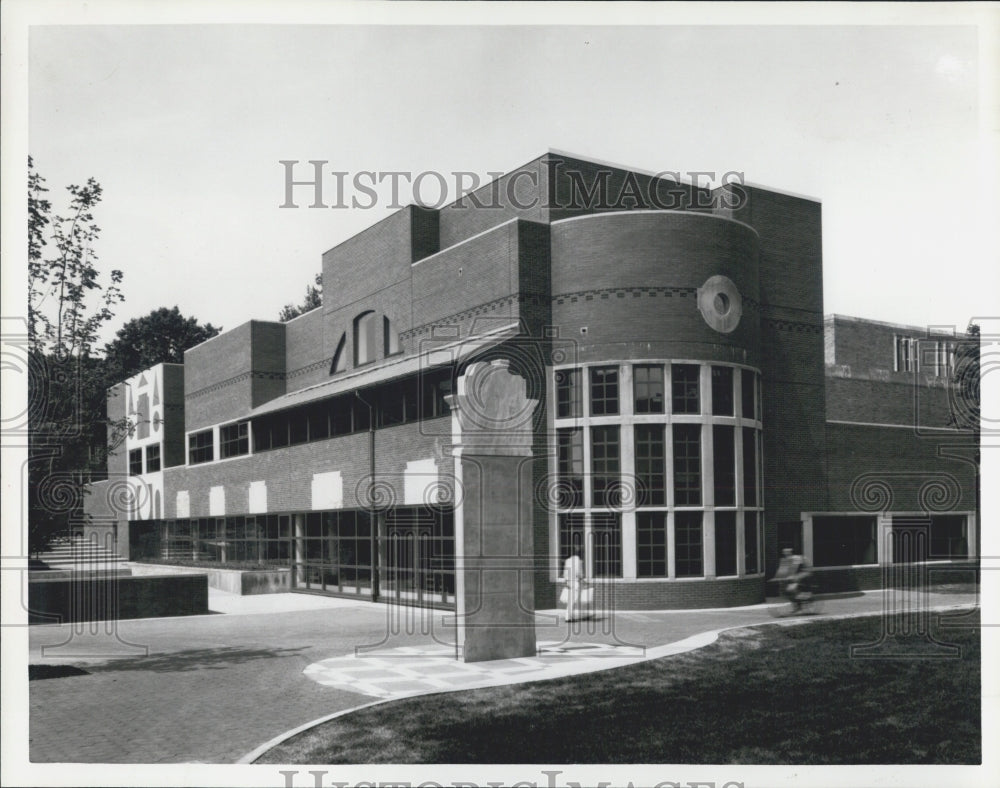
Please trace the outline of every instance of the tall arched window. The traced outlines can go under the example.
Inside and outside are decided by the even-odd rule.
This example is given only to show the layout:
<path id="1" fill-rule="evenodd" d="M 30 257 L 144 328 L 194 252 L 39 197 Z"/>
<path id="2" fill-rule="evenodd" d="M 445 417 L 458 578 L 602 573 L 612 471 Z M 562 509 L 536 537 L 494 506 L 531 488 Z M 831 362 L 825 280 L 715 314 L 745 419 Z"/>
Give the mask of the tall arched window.
<path id="1" fill-rule="evenodd" d="M 390 356 L 401 352 L 401 348 L 398 334 L 394 329 L 391 321 L 387 316 L 383 316 L 384 356 Z"/>
<path id="2" fill-rule="evenodd" d="M 376 326 L 375 313 L 370 310 L 357 316 L 354 320 L 354 366 L 360 366 L 374 361 L 376 349 Z"/>
<path id="3" fill-rule="evenodd" d="M 345 344 L 346 346 L 346 333 L 342 333 L 340 338 L 334 355 L 332 361 L 330 369 L 330 374 L 334 374 L 345 371 L 346 367 Z"/>

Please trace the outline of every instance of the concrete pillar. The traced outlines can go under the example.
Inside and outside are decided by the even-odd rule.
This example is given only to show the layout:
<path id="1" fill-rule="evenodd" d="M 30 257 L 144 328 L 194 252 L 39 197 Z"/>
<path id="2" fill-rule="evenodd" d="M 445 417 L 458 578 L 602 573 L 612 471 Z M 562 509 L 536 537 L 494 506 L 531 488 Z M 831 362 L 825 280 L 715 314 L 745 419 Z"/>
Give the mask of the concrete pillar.
<path id="1" fill-rule="evenodd" d="M 526 398 L 526 382 L 509 371 L 509 361 L 475 362 L 458 381 L 457 392 L 446 399 L 452 411 L 453 453 L 456 459 L 456 476 L 463 490 L 455 514 L 456 542 L 456 608 L 457 636 L 465 662 L 535 656 L 534 587 L 532 417 L 538 402 Z"/>

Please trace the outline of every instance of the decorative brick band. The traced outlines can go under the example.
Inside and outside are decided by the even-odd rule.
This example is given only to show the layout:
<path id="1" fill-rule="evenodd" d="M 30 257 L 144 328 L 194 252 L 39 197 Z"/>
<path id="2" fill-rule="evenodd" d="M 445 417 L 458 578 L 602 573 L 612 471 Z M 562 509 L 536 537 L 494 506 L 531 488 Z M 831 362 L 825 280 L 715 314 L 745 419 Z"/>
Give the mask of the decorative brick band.
<path id="1" fill-rule="evenodd" d="M 548 299 L 540 295 L 519 293 L 509 295 L 481 304 L 477 306 L 421 325 L 400 333 L 400 340 L 410 339 L 419 335 L 428 333 L 435 327 L 445 324 L 453 323 L 495 311 L 501 307 L 510 306 L 515 303 L 519 305 L 533 305 L 537 306 L 547 304 Z"/>
<path id="2" fill-rule="evenodd" d="M 821 334 L 825 331 L 823 324 L 814 324 L 796 321 L 777 319 L 767 319 L 765 321 L 768 327 L 781 331 L 786 331 L 796 333 L 802 333 Z"/>
<path id="3" fill-rule="evenodd" d="M 286 380 L 286 373 L 274 372 L 264 372 L 251 370 L 222 381 L 215 383 L 193 392 L 184 394 L 186 399 L 192 399 L 221 390 L 232 385 L 251 379 L 264 380 Z"/>
<path id="4" fill-rule="evenodd" d="M 670 286 L 644 286 L 642 287 L 620 287 L 595 289 L 563 293 L 552 296 L 552 303 L 559 305 L 569 302 L 574 303 L 581 300 L 590 301 L 597 299 L 608 300 L 613 296 L 617 298 L 625 298 L 630 294 L 633 298 L 648 297 L 664 297 L 668 298 L 677 297 L 681 298 L 696 297 L 698 288 L 692 287 Z M 759 312 L 760 304 L 755 299 L 743 298 L 743 306 Z"/>

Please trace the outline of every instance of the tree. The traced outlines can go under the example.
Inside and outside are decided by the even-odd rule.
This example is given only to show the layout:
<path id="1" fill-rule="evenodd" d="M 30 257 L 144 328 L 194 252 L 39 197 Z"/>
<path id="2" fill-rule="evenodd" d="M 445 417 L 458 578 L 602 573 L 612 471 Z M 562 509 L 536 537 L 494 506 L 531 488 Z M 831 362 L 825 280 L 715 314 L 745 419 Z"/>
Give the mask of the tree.
<path id="1" fill-rule="evenodd" d="M 980 329 L 978 324 L 970 324 L 967 329 L 965 338 L 959 341 L 955 349 L 954 367 L 951 382 L 953 387 L 951 423 L 955 427 L 972 430 L 978 433 L 980 426 Z"/>
<path id="2" fill-rule="evenodd" d="M 69 185 L 68 211 L 54 216 L 43 177 L 34 169 L 34 161 L 28 157 L 28 222 L 29 468 L 29 549 L 40 550 L 57 531 L 63 531 L 79 513 L 86 485 L 104 466 L 110 425 L 113 442 L 124 439 L 125 423 L 109 425 L 106 417 L 105 398 L 106 383 L 102 361 L 92 353 L 100 328 L 113 317 L 115 306 L 123 300 L 120 285 L 124 274 L 118 270 L 111 270 L 108 283 L 102 283 L 94 246 L 101 232 L 92 214 L 102 199 L 102 186 L 91 177 L 84 186 Z"/>
<path id="3" fill-rule="evenodd" d="M 315 277 L 315 284 L 307 286 L 305 296 L 303 302 L 297 306 L 290 304 L 286 304 L 282 309 L 278 318 L 280 322 L 286 322 L 322 305 L 322 275 L 318 273 Z"/>
<path id="4" fill-rule="evenodd" d="M 175 305 L 171 310 L 165 307 L 152 311 L 148 315 L 128 321 L 117 333 L 115 338 L 105 346 L 105 366 L 109 386 L 121 381 L 159 363 L 183 363 L 184 351 L 219 334 L 221 329 L 209 323 L 202 325 L 193 317 L 185 318 Z"/>

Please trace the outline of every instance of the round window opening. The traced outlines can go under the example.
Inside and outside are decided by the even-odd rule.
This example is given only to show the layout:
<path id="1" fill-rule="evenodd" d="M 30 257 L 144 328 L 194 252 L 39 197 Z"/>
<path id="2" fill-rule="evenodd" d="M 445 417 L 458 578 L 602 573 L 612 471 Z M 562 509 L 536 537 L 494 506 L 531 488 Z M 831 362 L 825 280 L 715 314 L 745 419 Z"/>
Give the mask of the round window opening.
<path id="1" fill-rule="evenodd" d="M 725 316 L 729 312 L 731 305 L 729 297 L 724 293 L 716 293 L 713 303 L 713 305 L 717 313 L 721 316 Z"/>

